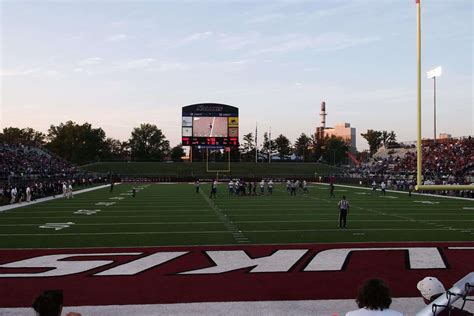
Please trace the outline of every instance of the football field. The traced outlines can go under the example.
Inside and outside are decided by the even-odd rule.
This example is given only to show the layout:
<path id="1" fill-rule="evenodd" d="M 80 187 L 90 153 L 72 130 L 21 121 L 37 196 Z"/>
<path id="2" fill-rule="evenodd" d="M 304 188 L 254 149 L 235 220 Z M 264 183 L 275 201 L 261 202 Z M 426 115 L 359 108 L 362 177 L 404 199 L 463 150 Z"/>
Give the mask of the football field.
<path id="1" fill-rule="evenodd" d="M 237 315 L 263 314 L 280 315 L 341 315 L 357 306 L 353 299 L 359 285 L 369 278 L 378 277 L 387 281 L 395 298 L 394 307 L 408 315 L 416 314 L 424 305 L 416 288 L 418 281 L 429 275 L 438 277 L 448 287 L 472 272 L 474 244 L 474 202 L 470 200 L 446 198 L 414 194 L 411 198 L 405 193 L 388 192 L 386 196 L 363 188 L 336 186 L 336 198 L 329 198 L 328 185 L 311 184 L 309 194 L 288 195 L 285 185 L 276 184 L 273 195 L 241 196 L 229 195 L 226 184 L 220 184 L 216 198 L 210 199 L 210 184 L 202 184 L 198 194 L 192 184 L 117 184 L 112 193 L 108 187 L 78 194 L 72 199 L 61 198 L 12 209 L 5 206 L 0 214 L 0 302 L 0 315 L 23 315 L 29 312 L 32 299 L 44 289 L 60 289 L 64 290 L 66 311 L 78 311 L 86 315 L 216 314 Z M 351 203 L 346 230 L 339 228 L 337 202 L 345 194 Z"/>
<path id="2" fill-rule="evenodd" d="M 417 241 L 474 241 L 474 201 L 413 194 L 411 198 L 405 193 L 388 192 L 384 197 L 379 191 L 373 192 L 364 188 L 335 187 L 336 198 L 329 198 L 328 186 L 315 184 L 311 186 L 309 194 L 299 194 L 295 197 L 289 196 L 284 185 L 276 185 L 273 195 L 243 196 L 229 195 L 225 184 L 219 185 L 217 198 L 209 199 L 210 185 L 202 183 L 200 193 L 196 193 L 193 184 L 136 184 L 137 192 L 136 197 L 132 197 L 132 184 L 116 185 L 113 192 L 106 188 L 77 195 L 72 199 L 60 199 L 0 212 L 0 248 L 50 248 L 160 246 L 195 245 L 282 244 L 305 243 Z M 339 229 L 337 203 L 342 195 L 346 195 L 351 205 L 346 229 Z"/>

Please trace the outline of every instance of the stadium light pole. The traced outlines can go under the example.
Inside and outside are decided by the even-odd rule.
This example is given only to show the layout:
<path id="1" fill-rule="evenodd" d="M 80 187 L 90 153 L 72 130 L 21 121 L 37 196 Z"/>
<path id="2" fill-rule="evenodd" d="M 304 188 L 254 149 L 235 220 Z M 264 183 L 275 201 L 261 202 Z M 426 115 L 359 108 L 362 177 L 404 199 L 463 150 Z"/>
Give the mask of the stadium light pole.
<path id="1" fill-rule="evenodd" d="M 437 136 L 436 129 L 436 83 L 436 78 L 441 76 L 442 72 L 442 67 L 440 66 L 437 67 L 427 72 L 427 78 L 429 79 L 433 79 L 434 85 L 434 142 L 436 142 L 436 134 Z"/>

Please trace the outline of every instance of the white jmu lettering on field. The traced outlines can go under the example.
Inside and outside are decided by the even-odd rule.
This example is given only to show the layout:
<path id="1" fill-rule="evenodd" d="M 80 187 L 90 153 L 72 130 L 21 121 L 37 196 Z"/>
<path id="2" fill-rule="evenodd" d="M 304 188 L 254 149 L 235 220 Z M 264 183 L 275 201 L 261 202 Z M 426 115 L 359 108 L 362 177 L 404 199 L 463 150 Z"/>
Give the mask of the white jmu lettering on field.
<path id="1" fill-rule="evenodd" d="M 46 229 L 53 229 L 56 231 L 66 228 L 69 228 L 70 226 L 76 224 L 73 222 L 68 222 L 66 223 L 47 223 L 43 225 L 39 226 L 39 228 Z"/>
<path id="2" fill-rule="evenodd" d="M 108 199 L 110 200 L 121 200 L 126 199 L 124 197 L 120 197 L 116 196 L 118 197 L 112 197 Z"/>
<path id="3" fill-rule="evenodd" d="M 401 247 L 399 248 L 354 248 L 332 249 L 319 252 L 307 266 L 304 271 L 337 271 L 342 269 L 345 262 L 351 252 L 382 251 L 398 251 L 403 250 L 408 252 L 408 256 L 409 264 L 411 269 L 445 269 L 446 267 L 437 247 Z"/>
<path id="4" fill-rule="evenodd" d="M 116 204 L 116 202 L 97 202 L 99 203 L 95 203 L 95 205 L 100 206 L 110 206 Z"/>
<path id="5" fill-rule="evenodd" d="M 8 263 L 0 264 L 0 278 L 52 277 L 72 275 L 105 266 L 114 262 L 114 257 L 121 256 L 128 256 L 128 262 L 92 274 L 97 277 L 106 276 L 132 276 L 151 269 L 160 269 L 160 266 L 171 261 L 187 255 L 190 251 L 161 251 L 152 253 L 142 258 L 143 252 L 91 253 L 62 254 L 44 255 Z M 207 274 L 219 274 L 242 269 L 247 269 L 252 273 L 265 273 L 272 272 L 283 273 L 287 272 L 298 263 L 310 249 L 280 249 L 269 255 L 253 258 L 243 250 L 203 251 L 201 255 L 209 260 L 209 267 L 203 268 L 200 260 L 195 269 L 189 266 L 188 271 L 179 273 L 182 277 L 186 275 Z M 409 264 L 409 269 L 419 270 L 426 269 L 446 269 L 446 265 L 437 247 L 391 247 L 389 248 L 348 248 L 328 249 L 317 252 L 303 270 L 290 272 L 294 273 L 301 273 L 317 271 L 341 271 L 345 265 L 351 265 L 350 254 L 354 252 L 358 252 L 365 256 L 369 262 L 373 251 L 383 252 L 390 251 L 397 251 L 406 256 Z M 41 268 L 46 271 L 38 272 L 28 272 L 18 271 L 18 268 L 28 269 Z M 450 250 L 468 250 L 473 251 L 474 247 L 449 247 Z M 108 258 L 104 260 L 97 260 L 98 256 Z M 406 269 L 404 263 L 399 269 Z M 95 257 L 89 260 L 85 257 Z M 51 223 L 55 224 L 67 224 L 65 223 Z"/>
<path id="6" fill-rule="evenodd" d="M 11 263 L 0 265 L 0 268 L 47 268 L 51 270 L 37 273 L 22 273 L 0 274 L 0 277 L 41 277 L 64 276 L 79 273 L 113 263 L 113 260 L 97 260 L 65 261 L 62 260 L 74 257 L 95 256 L 109 256 L 132 255 L 139 255 L 142 253 L 89 253 L 87 254 L 69 254 L 47 255 L 23 260 Z"/>
<path id="7" fill-rule="evenodd" d="M 188 252 L 159 252 L 148 256 L 113 268 L 96 274 L 94 275 L 99 276 L 103 276 L 126 275 L 135 275 L 143 271 L 154 267 L 176 258 L 187 253 Z"/>
<path id="8" fill-rule="evenodd" d="M 120 195 L 125 196 L 129 196 L 133 194 L 131 193 L 121 193 Z"/>
<path id="9" fill-rule="evenodd" d="M 90 210 L 86 209 L 82 209 L 75 211 L 74 214 L 87 215 L 92 215 L 96 213 L 102 211 L 99 209 Z"/>
<path id="10" fill-rule="evenodd" d="M 252 267 L 250 272 L 254 273 L 259 272 L 287 272 L 308 250 L 279 250 L 269 256 L 257 258 L 251 258 L 243 251 L 239 250 L 237 251 L 207 251 L 207 253 L 211 259 L 215 262 L 216 266 L 212 267 L 185 272 L 181 274 L 208 274 L 223 273 L 239 269 Z"/>

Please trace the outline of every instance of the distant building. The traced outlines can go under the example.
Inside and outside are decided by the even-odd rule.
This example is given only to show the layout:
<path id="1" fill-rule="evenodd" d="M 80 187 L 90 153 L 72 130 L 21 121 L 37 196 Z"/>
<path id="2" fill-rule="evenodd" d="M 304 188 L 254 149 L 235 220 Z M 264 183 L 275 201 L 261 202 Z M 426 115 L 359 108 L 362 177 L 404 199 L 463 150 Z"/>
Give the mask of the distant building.
<path id="1" fill-rule="evenodd" d="M 440 133 L 439 135 L 439 139 L 441 140 L 446 139 L 452 139 L 452 135 L 450 134 L 444 133 Z"/>
<path id="2" fill-rule="evenodd" d="M 349 146 L 351 151 L 355 152 L 356 150 L 356 128 L 350 127 L 350 123 L 336 123 L 335 127 L 333 128 L 329 127 L 324 129 L 324 136 L 327 136 L 331 137 L 333 135 L 341 138 L 346 141 L 347 145 Z M 321 133 L 322 132 L 317 129 L 317 133 Z"/>
<path id="3" fill-rule="evenodd" d="M 353 126 L 352 128 L 350 123 L 336 123 L 336 127 L 325 127 L 327 128 L 317 127 L 316 130 L 316 136 L 322 138 L 326 136 L 330 137 L 333 135 L 341 138 L 345 140 L 351 151 L 355 152 L 357 148 L 356 147 L 356 130 Z"/>
<path id="4" fill-rule="evenodd" d="M 326 108 L 326 103 L 323 101 L 320 108 L 320 126 L 316 128 L 316 138 L 319 139 L 323 138 L 327 136 L 331 137 L 332 135 L 343 138 L 346 142 L 349 147 L 350 151 L 356 152 L 356 128 L 351 128 L 349 123 L 337 123 L 334 128 L 326 127 L 326 115 L 327 117 Z"/>

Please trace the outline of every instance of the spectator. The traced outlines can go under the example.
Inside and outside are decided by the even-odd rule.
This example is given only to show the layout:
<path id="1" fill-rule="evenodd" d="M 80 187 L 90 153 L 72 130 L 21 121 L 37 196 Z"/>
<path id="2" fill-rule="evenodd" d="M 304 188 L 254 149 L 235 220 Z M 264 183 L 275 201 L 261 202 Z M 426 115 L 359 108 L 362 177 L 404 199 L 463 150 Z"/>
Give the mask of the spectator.
<path id="1" fill-rule="evenodd" d="M 62 312 L 63 306 L 63 294 L 61 290 L 54 290 L 52 291 L 45 291 L 41 294 L 36 297 L 32 305 L 33 308 L 36 312 L 38 316 L 60 316 Z M 73 312 L 69 312 L 66 316 L 81 316 L 81 314 Z"/>
<path id="2" fill-rule="evenodd" d="M 425 304 L 430 304 L 446 292 L 445 288 L 441 282 L 435 277 L 426 277 L 418 283 L 417 288 L 421 294 L 424 300 Z M 435 314 L 438 316 L 446 316 L 450 315 L 455 316 L 466 316 L 473 315 L 472 313 L 465 311 L 459 309 L 451 306 L 450 308 L 445 308 L 442 312 Z"/>
<path id="3" fill-rule="evenodd" d="M 392 302 L 390 295 L 389 288 L 385 284 L 383 280 L 377 279 L 370 279 L 363 284 L 359 289 L 356 301 L 357 304 L 360 309 L 346 313 L 346 316 L 376 316 L 380 315 L 389 316 L 400 316 L 404 315 L 399 312 L 389 309 Z"/>

